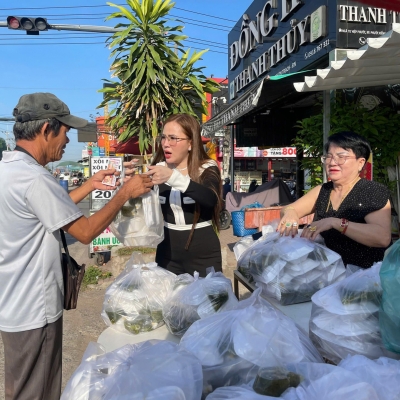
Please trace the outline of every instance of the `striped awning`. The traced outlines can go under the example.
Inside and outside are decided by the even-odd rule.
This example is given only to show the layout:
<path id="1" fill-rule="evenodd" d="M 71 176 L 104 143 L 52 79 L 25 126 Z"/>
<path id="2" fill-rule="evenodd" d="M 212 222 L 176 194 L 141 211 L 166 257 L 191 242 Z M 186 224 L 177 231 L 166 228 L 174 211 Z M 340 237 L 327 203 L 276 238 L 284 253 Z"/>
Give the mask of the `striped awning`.
<path id="1" fill-rule="evenodd" d="M 304 82 L 298 82 L 294 83 L 295 89 L 299 92 L 307 92 L 349 88 L 378 86 L 390 84 L 396 84 L 400 83 L 400 24 L 393 24 L 393 29 L 380 37 L 376 38 L 369 38 L 366 45 L 357 50 L 342 50 L 347 53 L 342 61 L 331 61 L 330 67 L 326 69 L 317 69 L 317 76 L 304 76 Z"/>

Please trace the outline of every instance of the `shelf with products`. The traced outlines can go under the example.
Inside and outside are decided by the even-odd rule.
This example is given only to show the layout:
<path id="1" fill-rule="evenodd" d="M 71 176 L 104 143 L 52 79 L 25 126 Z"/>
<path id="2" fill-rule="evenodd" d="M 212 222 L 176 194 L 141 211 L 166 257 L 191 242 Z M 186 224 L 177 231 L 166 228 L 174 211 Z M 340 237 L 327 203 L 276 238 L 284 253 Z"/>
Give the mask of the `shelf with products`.
<path id="1" fill-rule="evenodd" d="M 235 184 L 236 191 L 243 192 L 247 192 L 250 185 L 253 180 L 256 180 L 258 186 L 262 184 L 262 171 L 241 171 L 239 172 L 235 172 L 234 176 Z"/>

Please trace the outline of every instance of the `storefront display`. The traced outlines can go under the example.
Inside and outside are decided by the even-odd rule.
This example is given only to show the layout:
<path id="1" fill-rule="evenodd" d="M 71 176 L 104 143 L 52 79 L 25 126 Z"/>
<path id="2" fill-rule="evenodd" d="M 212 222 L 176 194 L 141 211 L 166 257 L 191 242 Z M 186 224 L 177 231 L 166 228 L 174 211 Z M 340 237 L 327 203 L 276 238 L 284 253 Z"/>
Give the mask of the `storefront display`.
<path id="1" fill-rule="evenodd" d="M 234 150 L 235 159 L 234 164 L 234 187 L 236 192 L 248 192 L 251 182 L 255 181 L 256 185 L 260 185 L 275 178 L 280 178 L 286 181 L 294 183 L 296 178 L 296 147 L 272 148 L 265 149 L 256 147 L 237 147 L 235 143 Z"/>

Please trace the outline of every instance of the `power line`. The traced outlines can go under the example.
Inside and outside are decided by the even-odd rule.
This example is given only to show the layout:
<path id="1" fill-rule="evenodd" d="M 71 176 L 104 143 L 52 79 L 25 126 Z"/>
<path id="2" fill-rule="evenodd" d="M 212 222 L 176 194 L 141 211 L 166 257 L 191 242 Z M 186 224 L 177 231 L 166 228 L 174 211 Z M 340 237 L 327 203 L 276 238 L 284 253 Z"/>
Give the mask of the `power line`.
<path id="1" fill-rule="evenodd" d="M 173 7 L 176 9 L 188 12 L 205 16 L 212 18 L 218 19 L 219 20 L 223 20 L 236 23 L 237 21 L 224 18 L 220 17 L 216 17 L 212 15 L 202 13 L 194 11 L 188 10 L 181 8 L 177 7 Z"/>
<path id="2" fill-rule="evenodd" d="M 40 43 L 29 43 L 29 46 L 40 46 L 45 45 L 43 46 L 60 45 L 90 45 L 105 44 L 105 42 L 68 42 L 58 43 L 60 42 L 54 43 L 46 43 L 42 42 Z M 28 44 L 24 43 L 0 43 L 0 46 L 25 46 Z M 227 52 L 223 52 L 215 50 L 209 50 L 209 52 L 218 53 L 226 55 L 228 54 Z M 200 50 L 204 50 L 204 48 L 200 48 L 189 46 L 192 49 Z"/>
<path id="3" fill-rule="evenodd" d="M 110 13 L 99 13 L 95 14 L 91 13 L 74 13 L 72 14 L 46 14 L 46 18 L 49 17 L 58 17 L 58 19 L 63 21 L 68 20 L 78 20 L 87 19 L 93 20 L 106 18 Z M 194 19 L 188 17 L 169 14 L 169 16 L 176 18 L 181 18 L 184 23 L 196 25 L 195 23 L 187 21 L 201 22 L 200 23 L 211 25 L 215 23 L 202 20 Z M 237 22 L 235 21 L 217 17 L 207 14 L 181 9 L 187 12 L 191 12 L 196 14 L 218 19 L 220 20 L 222 19 L 231 22 Z M 220 30 L 225 32 L 225 29 L 220 29 L 223 28 L 232 29 L 232 27 L 218 24 L 219 28 L 214 26 L 207 28 Z M 102 6 L 78 6 L 74 7 L 70 6 L 71 7 L 59 7 L 62 8 L 70 8 L 93 7 L 104 7 Z M 27 9 L 44 9 L 42 8 L 23 8 L 24 10 Z M 46 10 L 50 8 L 59 8 L 57 7 L 47 7 Z M 67 17 L 74 17 L 72 18 L 65 18 Z M 6 9 L 0 9 L 1 10 L 8 10 Z M 9 10 L 15 10 L 14 8 Z"/>
<path id="4" fill-rule="evenodd" d="M 53 37 L 60 38 L 73 38 L 78 37 L 75 35 L 85 35 L 81 36 L 88 39 L 97 38 L 109 38 L 111 35 L 103 34 L 98 35 L 98 32 L 71 32 L 65 33 L 61 31 L 54 33 L 46 33 L 45 38 Z M 1 33 L 0 37 L 14 37 L 22 40 L 31 39 L 35 39 L 37 38 L 27 35 L 23 35 L 15 33 Z M 227 47 L 226 43 L 212 41 L 204 39 L 192 37 L 193 36 L 187 36 L 189 37 L 181 42 L 185 42 L 187 40 L 192 39 L 200 41 L 206 43 L 214 44 Z M 91 36 L 96 35 L 98 36 Z"/>
<path id="5" fill-rule="evenodd" d="M 104 38 L 106 43 L 106 40 L 111 37 L 108 35 L 96 35 L 90 36 L 86 35 L 82 36 L 75 36 L 83 33 L 77 32 L 78 33 L 66 34 L 48 34 L 45 38 L 32 36 L 28 35 L 26 36 L 22 36 L 15 34 L 10 34 L 0 35 L 0 41 L 37 41 L 41 40 L 39 42 L 45 44 L 47 43 L 42 41 L 46 40 L 75 39 L 97 39 Z M 186 39 L 181 43 L 195 43 L 200 44 L 214 48 L 219 49 L 226 49 L 226 44 L 221 43 L 212 41 L 205 40 L 197 38 L 188 37 L 188 39 Z M 14 36 L 11 38 L 8 37 L 4 38 L 1 36 Z M 16 35 L 19 38 L 15 38 Z"/>
<path id="6" fill-rule="evenodd" d="M 80 5 L 78 6 L 61 6 L 39 7 L 35 7 L 13 8 L 0 8 L 0 11 L 4 11 L 25 10 L 31 10 L 64 9 L 68 9 L 91 8 L 96 8 L 111 7 L 107 5 Z M 184 8 L 174 7 L 174 9 L 180 10 L 191 13 L 201 15 L 220 20 L 223 20 L 236 23 L 237 21 L 221 17 L 217 17 L 212 15 L 194 11 L 185 9 Z M 122 6 L 126 6 L 126 4 L 116 4 Z"/>
<path id="7" fill-rule="evenodd" d="M 204 43 L 194 40 L 188 39 L 184 42 L 199 44 L 203 44 Z M 215 48 L 226 49 L 226 46 L 220 45 L 213 45 Z"/>

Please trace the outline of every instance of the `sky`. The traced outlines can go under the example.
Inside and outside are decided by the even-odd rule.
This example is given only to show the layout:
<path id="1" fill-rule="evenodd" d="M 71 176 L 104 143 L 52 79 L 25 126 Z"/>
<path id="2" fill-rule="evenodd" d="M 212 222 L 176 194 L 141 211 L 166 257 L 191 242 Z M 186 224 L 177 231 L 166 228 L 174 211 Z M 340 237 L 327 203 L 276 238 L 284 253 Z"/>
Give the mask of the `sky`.
<path id="1" fill-rule="evenodd" d="M 103 109 L 96 109 L 102 99 L 102 94 L 96 91 L 102 87 L 102 78 L 110 79 L 109 68 L 111 64 L 110 51 L 105 44 L 108 34 L 49 30 L 37 36 L 26 35 L 25 31 L 13 31 L 0 26 L 1 71 L 0 76 L 0 117 L 12 117 L 12 111 L 21 95 L 36 92 L 52 92 L 66 103 L 73 114 L 86 119 L 103 114 Z M 225 78 L 228 73 L 228 33 L 251 3 L 251 0 L 175 0 L 175 6 L 170 13 L 171 18 L 179 18 L 185 27 L 183 33 L 190 38 L 185 43 L 186 47 L 198 50 L 207 49 L 211 50 L 195 66 L 204 66 L 204 75 Z M 118 20 L 104 21 L 105 17 L 117 9 L 100 0 L 60 0 L 56 2 L 49 0 L 16 0 L 12 2 L 0 2 L 0 22 L 6 21 L 9 15 L 47 18 L 49 24 L 115 26 Z M 81 158 L 81 154 L 84 144 L 77 142 L 77 131 L 71 130 L 69 134 L 70 141 L 62 159 L 75 161 Z M 12 136 L 12 123 L 0 122 L 0 137 L 6 138 Z M 126 5 L 126 0 L 118 0 L 115 4 Z"/>

